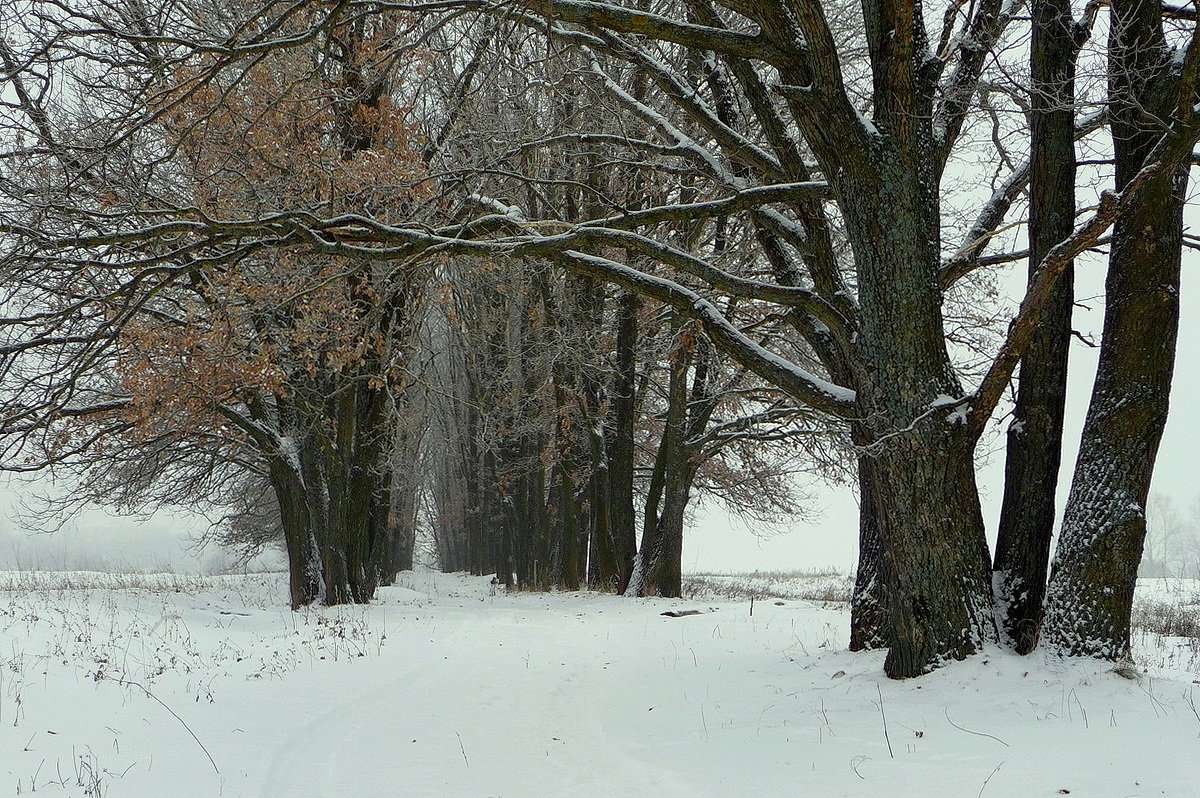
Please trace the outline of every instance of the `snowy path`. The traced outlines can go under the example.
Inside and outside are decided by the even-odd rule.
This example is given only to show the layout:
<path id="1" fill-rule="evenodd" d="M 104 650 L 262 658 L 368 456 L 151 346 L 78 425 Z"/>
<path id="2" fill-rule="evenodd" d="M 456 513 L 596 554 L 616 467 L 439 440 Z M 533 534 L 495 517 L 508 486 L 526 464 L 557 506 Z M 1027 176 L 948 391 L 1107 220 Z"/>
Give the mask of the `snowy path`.
<path id="1" fill-rule="evenodd" d="M 684 772 L 656 759 L 656 751 L 625 744 L 620 730 L 603 727 L 611 699 L 624 691 L 595 660 L 596 648 L 553 639 L 562 629 L 555 623 L 537 623 L 516 610 L 497 610 L 485 617 L 467 614 L 439 623 L 437 639 L 405 650 L 399 671 L 382 684 L 345 697 L 292 734 L 275 754 L 264 785 L 264 796 L 344 795 L 349 784 L 363 795 L 411 794 L 416 795 L 515 795 L 592 794 L 601 772 L 605 791 L 616 794 L 648 790 L 662 796 L 695 796 L 705 791 Z"/>
<path id="2" fill-rule="evenodd" d="M 635 601 L 591 594 L 488 596 L 485 581 L 456 575 L 411 575 L 370 606 L 287 612 L 277 576 L 159 589 L 55 589 L 0 592 L 0 795 L 162 798 L 388 798 L 548 798 L 586 796 L 897 798 L 920 795 L 988 798 L 1192 797 L 1200 777 L 1200 654 L 1183 642 L 1164 661 L 1175 662 L 1134 682 L 1113 675 L 1103 663 L 1057 662 L 993 652 L 905 683 L 881 678 L 882 655 L 846 653 L 844 612 L 798 601 L 746 603 Z M 671 606 L 702 609 L 699 615 L 670 620 L 658 614 Z"/>

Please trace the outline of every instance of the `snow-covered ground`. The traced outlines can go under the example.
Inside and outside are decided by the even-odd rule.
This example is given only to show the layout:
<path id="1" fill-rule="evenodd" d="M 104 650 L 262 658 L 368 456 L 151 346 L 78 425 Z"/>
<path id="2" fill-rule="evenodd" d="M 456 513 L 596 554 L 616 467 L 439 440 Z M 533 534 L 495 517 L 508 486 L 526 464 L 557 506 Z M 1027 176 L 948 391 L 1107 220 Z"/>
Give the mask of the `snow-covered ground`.
<path id="1" fill-rule="evenodd" d="M 486 578 L 409 573 L 370 606 L 288 612 L 281 575 L 199 577 L 0 572 L 0 795 L 215 796 L 821 796 L 1194 796 L 1200 779 L 1200 689 L 1195 641 L 1138 634 L 1139 655 L 1149 671 L 1132 680 L 1099 663 L 1020 658 L 996 650 L 905 683 L 882 678 L 882 654 L 847 654 L 845 606 L 799 599 L 741 598 L 641 601 L 591 594 L 490 595 Z M 1158 599 L 1182 604 L 1197 599 L 1194 584 L 1147 587 Z M 701 614 L 669 619 L 660 612 L 696 608 Z"/>

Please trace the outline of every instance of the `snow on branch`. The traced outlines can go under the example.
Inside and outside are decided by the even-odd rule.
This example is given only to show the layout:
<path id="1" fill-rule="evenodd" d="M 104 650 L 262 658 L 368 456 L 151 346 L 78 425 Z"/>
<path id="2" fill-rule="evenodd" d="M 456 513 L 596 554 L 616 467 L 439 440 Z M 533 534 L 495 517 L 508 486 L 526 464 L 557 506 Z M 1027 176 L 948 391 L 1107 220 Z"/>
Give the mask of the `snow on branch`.
<path id="1" fill-rule="evenodd" d="M 587 228 L 580 228 L 570 233 L 564 234 L 562 238 L 577 238 L 581 243 L 590 239 L 600 243 L 631 249 L 707 282 L 711 286 L 728 295 L 769 302 L 799 309 L 819 320 L 844 342 L 848 342 L 850 335 L 847 322 L 834 308 L 808 289 L 796 286 L 782 286 L 736 276 L 722 270 L 695 256 L 640 235 L 622 231 Z"/>
<path id="2" fill-rule="evenodd" d="M 712 303 L 690 290 L 672 281 L 645 273 L 608 259 L 572 250 L 556 254 L 555 259 L 569 270 L 620 285 L 627 289 L 658 300 L 700 324 L 716 346 L 740 364 L 810 407 L 843 418 L 853 416 L 856 408 L 854 391 L 827 381 L 764 348 L 735 327 Z"/>
<path id="3" fill-rule="evenodd" d="M 993 49 L 1009 23 L 1024 4 L 1023 0 L 1008 2 L 1001 0 L 984 0 L 977 5 L 964 33 L 960 34 L 954 54 L 958 62 L 941 87 L 941 100 L 934 112 L 934 132 L 940 153 L 939 171 L 944 165 L 964 123 L 986 62 L 986 56 Z"/>
<path id="4" fill-rule="evenodd" d="M 702 202 L 659 206 L 585 223 L 584 225 L 621 229 L 667 222 L 726 216 L 741 211 L 757 209 L 766 204 L 784 202 L 813 197 L 832 198 L 832 191 L 825 181 L 802 182 L 768 185 L 745 189 L 730 197 Z"/>
<path id="5" fill-rule="evenodd" d="M 957 250 L 943 264 L 939 281 L 942 289 L 946 290 L 967 274 L 979 267 L 998 262 L 1007 262 L 1017 258 L 1005 256 L 1000 260 L 981 258 L 982 254 L 995 235 L 1013 203 L 1027 188 L 1031 175 L 1031 162 L 1027 159 L 1016 167 L 995 190 L 992 195 L 981 207 L 975 221 L 965 235 Z M 1102 110 L 1081 119 L 1075 126 L 1075 139 L 1078 140 L 1102 127 L 1106 121 L 1106 112 Z"/>
<path id="6" fill-rule="evenodd" d="M 783 179 L 783 169 L 778 159 L 755 142 L 721 120 L 717 112 L 703 100 L 689 81 L 682 79 L 676 72 L 644 49 L 609 34 L 606 39 L 612 47 L 623 59 L 642 67 L 667 95 L 671 97 L 679 108 L 711 135 L 727 155 L 751 166 L 769 179 Z"/>
<path id="7" fill-rule="evenodd" d="M 751 34 L 680 22 L 657 14 L 589 0 L 526 0 L 525 6 L 550 19 L 620 32 L 640 35 L 653 39 L 711 51 L 732 56 L 778 63 L 785 55 L 760 34 Z"/>
<path id="8" fill-rule="evenodd" d="M 1186 20 L 1191 21 L 1198 21 L 1199 17 L 1194 3 L 1190 1 L 1182 4 L 1166 3 L 1162 3 L 1162 13 L 1165 18 Z"/>
<path id="9" fill-rule="evenodd" d="M 692 158 L 705 166 L 711 175 L 727 186 L 740 190 L 747 187 L 746 181 L 736 176 L 711 152 L 697 142 L 659 112 L 635 98 L 604 71 L 594 53 L 584 48 L 591 61 L 590 68 L 611 94 L 661 132 L 676 142 L 676 146 Z"/>

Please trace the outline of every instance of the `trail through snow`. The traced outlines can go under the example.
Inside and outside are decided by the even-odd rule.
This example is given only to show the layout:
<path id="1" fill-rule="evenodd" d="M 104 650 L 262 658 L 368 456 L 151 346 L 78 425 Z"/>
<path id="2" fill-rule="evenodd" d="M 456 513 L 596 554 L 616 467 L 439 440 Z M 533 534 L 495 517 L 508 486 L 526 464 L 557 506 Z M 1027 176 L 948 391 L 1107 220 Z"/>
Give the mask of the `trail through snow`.
<path id="1" fill-rule="evenodd" d="M 1103 664 L 1016 657 L 997 650 L 915 680 L 893 683 L 882 677 L 882 654 L 845 653 L 845 610 L 796 600 L 747 602 L 637 601 L 586 593 L 489 595 L 486 577 L 407 573 L 372 605 L 288 613 L 278 575 L 108 586 L 90 577 L 46 574 L 39 583 L 0 592 L 0 795 L 169 796 L 505 796 L 993 796 L 1193 796 L 1200 778 L 1200 695 L 1195 657 L 1165 653 L 1183 641 L 1157 641 L 1151 654 L 1162 662 L 1139 680 L 1122 679 Z M 666 619 L 667 609 L 698 609 L 699 615 Z"/>

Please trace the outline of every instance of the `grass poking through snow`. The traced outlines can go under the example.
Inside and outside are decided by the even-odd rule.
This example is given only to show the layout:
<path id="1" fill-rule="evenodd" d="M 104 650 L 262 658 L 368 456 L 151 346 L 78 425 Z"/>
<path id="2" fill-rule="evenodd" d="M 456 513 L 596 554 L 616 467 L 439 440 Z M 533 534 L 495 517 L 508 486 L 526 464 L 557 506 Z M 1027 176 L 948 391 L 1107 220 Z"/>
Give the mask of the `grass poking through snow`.
<path id="1" fill-rule="evenodd" d="M 801 600 L 822 603 L 847 604 L 850 600 L 853 588 L 853 577 L 835 570 L 830 569 L 811 571 L 757 571 L 749 574 L 709 573 L 685 574 L 683 580 L 683 595 L 688 598 L 704 600 L 739 600 L 762 599 Z"/>

